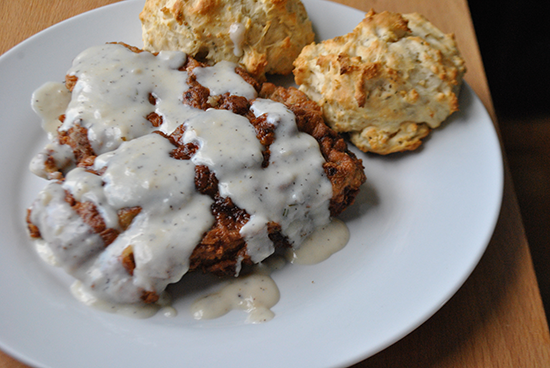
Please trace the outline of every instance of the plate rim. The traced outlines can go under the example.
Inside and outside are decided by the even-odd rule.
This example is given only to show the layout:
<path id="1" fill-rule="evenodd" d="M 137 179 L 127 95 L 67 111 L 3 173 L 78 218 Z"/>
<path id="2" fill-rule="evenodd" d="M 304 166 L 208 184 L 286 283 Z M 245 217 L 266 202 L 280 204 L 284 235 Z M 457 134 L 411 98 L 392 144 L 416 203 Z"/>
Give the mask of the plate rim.
<path id="1" fill-rule="evenodd" d="M 490 241 L 496 227 L 501 209 L 504 190 L 504 164 L 502 158 L 502 147 L 495 127 L 493 122 L 484 106 L 480 104 L 492 124 L 494 132 L 499 143 L 500 166 L 500 170 L 501 177 L 498 197 L 500 198 L 496 214 L 492 219 L 491 225 L 487 230 L 486 239 L 482 242 L 486 245 L 481 247 L 475 257 L 476 260 L 469 269 L 464 271 L 464 276 L 455 286 L 444 295 L 440 304 L 429 311 L 427 311 L 423 319 L 417 323 L 410 325 L 408 329 L 391 341 L 386 341 L 379 346 L 374 353 L 369 353 L 362 356 L 349 357 L 349 359 L 341 360 L 342 364 L 352 364 L 362 360 L 391 345 L 405 336 L 425 322 L 445 304 L 446 304 L 470 276 L 482 257 Z M 25 48 L 29 42 L 33 42 L 36 38 L 42 37 L 53 28 L 63 26 L 67 23 L 76 21 L 84 17 L 94 16 L 96 12 L 102 12 L 107 8 L 111 9 L 115 7 L 126 7 L 128 3 L 142 3 L 142 0 L 128 0 L 103 6 L 75 16 L 62 21 L 37 33 L 19 44 L 13 47 L 0 56 L 0 66 L 4 60 L 14 56 L 19 50 Z M 32 365 L 41 366 L 40 362 L 35 361 L 25 354 L 14 349 L 0 337 L 0 347 L 8 354 L 22 361 Z M 333 6 L 345 8 L 352 11 L 364 13 L 348 6 L 323 0 L 323 2 L 330 4 Z M 471 88 L 465 82 L 464 88 L 468 89 L 475 99 L 479 99 Z M 307 4 L 315 0 L 303 0 Z"/>

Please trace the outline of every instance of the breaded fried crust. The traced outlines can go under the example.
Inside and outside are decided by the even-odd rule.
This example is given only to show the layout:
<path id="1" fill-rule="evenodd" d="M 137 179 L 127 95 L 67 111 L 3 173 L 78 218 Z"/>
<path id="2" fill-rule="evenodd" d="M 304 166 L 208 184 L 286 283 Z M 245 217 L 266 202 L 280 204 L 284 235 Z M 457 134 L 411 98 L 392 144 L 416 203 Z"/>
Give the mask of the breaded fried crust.
<path id="1" fill-rule="evenodd" d="M 352 204 L 361 186 L 366 179 L 361 161 L 348 148 L 342 137 L 324 123 L 320 107 L 303 93 L 294 88 L 285 89 L 266 82 L 261 89 L 260 97 L 284 103 L 296 115 L 296 123 L 299 130 L 309 134 L 317 140 L 322 154 L 326 161 L 323 168 L 332 185 L 332 196 L 329 209 L 332 216 L 336 216 Z M 213 198 L 212 211 L 215 221 L 212 227 L 204 236 L 193 252 L 190 259 L 190 270 L 198 269 L 220 275 L 234 275 L 239 264 L 253 264 L 247 252 L 247 245 L 239 231 L 250 218 L 246 211 L 235 205 L 230 198 L 219 196 L 217 176 L 205 166 L 201 165 L 195 167 L 195 186 L 198 191 Z M 247 117 L 258 133 L 258 140 L 268 148 L 276 138 L 273 134 L 273 129 L 265 120 L 265 116 L 256 117 L 249 112 L 250 102 L 244 98 L 224 96 L 217 108 L 229 110 Z M 118 231 L 106 228 L 105 224 L 92 202 L 78 202 L 68 192 L 65 199 L 86 223 L 103 238 L 106 246 L 118 236 Z M 190 160 L 197 150 L 197 145 L 182 143 L 181 138 L 185 129 L 183 124 L 169 136 L 157 131 L 174 145 L 171 157 L 182 160 Z M 276 248 L 285 248 L 290 246 L 279 225 L 273 222 L 269 227 L 269 236 Z M 133 220 L 141 211 L 140 207 L 121 209 L 118 214 L 120 226 L 123 230 L 127 229 Z M 121 260 L 125 268 L 132 272 L 130 249 Z M 40 232 L 27 216 L 27 220 L 30 232 L 33 237 L 40 237 Z M 92 168 L 96 156 L 88 156 L 86 164 Z M 99 176 L 103 173 L 89 170 Z"/>
<path id="2" fill-rule="evenodd" d="M 183 77 L 170 93 L 153 89 L 142 92 L 138 103 L 131 99 L 129 106 L 140 105 L 139 115 L 146 127 L 144 135 L 130 139 L 104 153 L 95 153 L 85 127 L 76 123 L 58 135 L 59 144 L 71 149 L 77 166 L 65 172 L 60 181 L 51 181 L 33 204 L 27 215 L 28 232 L 32 238 L 43 238 L 51 247 L 53 255 L 68 272 L 114 301 L 154 303 L 168 284 L 179 280 L 185 272 L 199 270 L 225 276 L 237 275 L 243 266 L 263 261 L 276 250 L 300 246 L 306 237 L 352 204 L 365 178 L 362 162 L 350 151 L 341 136 L 325 124 L 320 106 L 294 87 L 287 89 L 268 83 L 261 85 L 240 69 L 233 74 L 234 63 L 227 70 L 226 75 L 231 87 L 220 90 L 215 82 L 204 78 L 204 72 L 222 69 L 208 68 L 191 57 L 181 63 L 180 53 L 172 53 L 178 62 L 170 76 Z M 105 49 L 132 59 L 136 50 L 112 45 Z M 165 111 L 187 112 L 190 106 L 193 113 L 177 120 Z M 83 83 L 84 78 L 71 78 L 76 93 Z M 163 110 L 166 99 L 175 96 L 174 104 Z M 147 53 L 140 53 L 138 57 L 157 58 Z M 174 122 L 168 130 L 160 129 L 170 122 Z M 129 292 L 121 294 L 119 287 Z"/>
<path id="3" fill-rule="evenodd" d="M 324 123 L 321 109 L 319 105 L 307 97 L 304 93 L 293 87 L 287 89 L 265 82 L 259 95 L 283 103 L 295 113 L 298 129 L 311 135 L 318 141 L 322 153 L 325 158 L 326 162 L 323 166 L 327 175 L 332 183 L 333 193 L 330 206 L 331 216 L 337 216 L 346 208 L 352 204 L 361 186 L 366 180 L 361 159 L 357 158 L 353 152 L 349 151 L 346 143 L 342 137 Z"/>

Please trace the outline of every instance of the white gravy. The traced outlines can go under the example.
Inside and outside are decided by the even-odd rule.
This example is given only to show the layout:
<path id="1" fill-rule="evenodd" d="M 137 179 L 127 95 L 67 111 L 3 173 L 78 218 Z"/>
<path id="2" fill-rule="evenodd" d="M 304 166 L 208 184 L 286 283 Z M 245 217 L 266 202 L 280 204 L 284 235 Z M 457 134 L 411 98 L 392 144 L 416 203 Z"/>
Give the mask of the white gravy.
<path id="1" fill-rule="evenodd" d="M 247 243 L 247 253 L 258 264 L 274 252 L 274 247 L 267 235 L 267 224 L 272 221 L 281 224 L 282 232 L 296 249 L 317 229 L 330 223 L 329 203 L 333 189 L 322 167 L 324 160 L 315 139 L 297 130 L 293 114 L 282 104 L 268 100 L 255 99 L 250 110 L 257 116 L 267 114 L 267 120 L 275 126 L 276 139 L 270 148 L 271 154 L 268 168 L 262 168 L 262 147 L 249 120 L 226 110 L 210 109 L 206 111 L 192 108 L 182 103 L 182 95 L 187 89 L 187 73 L 177 70 L 185 61 L 185 54 L 177 52 L 162 52 L 156 57 L 146 52 L 136 54 L 120 45 L 104 45 L 87 49 L 77 57 L 68 73 L 79 77 L 65 111 L 36 107 L 37 112 L 46 122 L 61 112 L 67 116 L 59 130 L 65 130 L 77 124 L 87 128 L 89 141 L 97 155 L 93 169 L 104 173 L 96 175 L 70 164 L 63 182 L 50 181 L 32 205 L 31 220 L 39 229 L 48 249 L 41 245 L 41 252 L 80 281 L 72 289 L 78 299 L 88 304 L 126 314 L 140 314 L 127 305 L 142 307 L 141 298 L 143 291 L 152 291 L 160 295 L 168 284 L 176 282 L 188 271 L 191 252 L 214 221 L 211 209 L 212 199 L 197 192 L 194 183 L 194 165 L 207 165 L 217 176 L 221 196 L 228 196 L 252 217 L 240 232 Z M 234 280 L 222 294 L 234 295 L 209 298 L 223 300 L 221 309 L 241 308 L 249 311 L 249 322 L 255 323 L 272 318 L 271 307 L 279 300 L 278 289 L 266 273 Z M 103 241 L 72 209 L 65 199 L 65 192 L 69 192 L 78 202 L 93 202 L 108 227 L 119 230 L 117 211 L 138 205 L 142 209 L 128 228 L 106 247 Z M 234 71 L 235 64 L 223 62 L 213 67 L 195 68 L 198 82 L 210 89 L 211 95 L 229 93 L 254 99 L 257 92 Z M 155 128 L 144 117 L 153 109 L 164 119 L 159 129 L 168 134 L 181 124 L 185 124 L 184 141 L 196 143 L 200 147 L 190 160 L 177 160 L 170 156 L 173 145 L 161 135 L 151 133 Z M 67 148 L 52 141 L 34 161 L 31 166 L 38 175 L 45 174 L 38 161 L 48 153 L 64 164 L 70 159 Z M 131 245 L 136 266 L 131 275 L 123 266 L 120 260 L 124 250 Z M 58 93 L 59 85 L 51 84 L 36 92 L 37 100 L 43 103 Z M 220 315 L 219 309 L 201 306 L 201 318 Z M 148 101 L 150 93 L 158 100 L 155 107 Z M 326 258 L 336 247 L 313 259 Z M 164 308 L 166 314 L 173 315 L 174 311 Z M 297 253 L 296 259 L 307 258 Z"/>
<path id="2" fill-rule="evenodd" d="M 275 315 L 271 309 L 280 300 L 280 293 L 276 284 L 270 276 L 270 274 L 273 270 L 281 268 L 284 264 L 284 260 L 276 257 L 268 260 L 261 265 L 257 265 L 249 275 L 239 277 L 226 283 L 219 291 L 206 295 L 198 299 L 192 304 L 191 311 L 194 318 L 198 320 L 205 319 L 212 319 L 220 317 L 228 313 L 233 310 L 244 310 L 248 315 L 245 323 L 262 323 L 271 320 Z"/>
<path id="3" fill-rule="evenodd" d="M 344 248 L 349 239 L 349 230 L 344 222 L 338 219 L 333 218 L 330 223 L 319 228 L 305 240 L 299 248 L 288 249 L 286 253 L 286 257 L 288 261 L 294 264 L 306 265 L 317 264 L 327 259 L 333 254 Z"/>
<path id="4" fill-rule="evenodd" d="M 167 317 L 174 317 L 177 313 L 170 305 L 170 298 L 168 294 L 164 293 L 156 304 L 131 304 L 113 303 L 99 298 L 78 280 L 73 282 L 70 288 L 71 293 L 77 300 L 90 307 L 106 312 L 118 314 L 134 318 L 142 319 L 151 317 L 160 311 L 164 311 L 164 315 Z"/>
<path id="5" fill-rule="evenodd" d="M 296 265 L 311 265 L 320 263 L 345 247 L 349 239 L 349 230 L 343 221 L 333 218 L 330 223 L 316 229 L 297 249 L 293 248 L 288 250 L 285 255 L 285 259 L 277 256 L 272 256 L 265 261 L 255 266 L 253 270 L 249 275 L 243 276 L 227 282 L 217 291 L 199 298 L 192 304 L 191 311 L 194 318 L 198 320 L 219 318 L 233 310 L 243 310 L 248 313 L 245 323 L 262 323 L 271 320 L 275 315 L 271 309 L 280 300 L 280 292 L 275 282 L 270 276 L 271 271 L 284 267 L 285 260 Z"/>
<path id="6" fill-rule="evenodd" d="M 229 32 L 230 38 L 234 45 L 234 55 L 240 58 L 243 54 L 243 47 L 244 39 L 246 28 L 243 24 L 239 23 L 233 23 L 230 27 Z"/>
<path id="7" fill-rule="evenodd" d="M 71 99 L 71 94 L 65 86 L 64 84 L 55 82 L 47 82 L 33 93 L 31 100 L 31 106 L 38 115 L 42 117 L 42 129 L 47 132 L 50 140 L 52 136 L 56 135 L 57 129 L 61 124 L 60 120 L 58 119 L 65 111 Z"/>
<path id="8" fill-rule="evenodd" d="M 145 117 L 153 110 L 163 118 L 163 124 L 157 129 L 167 134 L 171 133 L 186 120 L 203 111 L 182 103 L 182 94 L 190 88 L 186 83 L 188 72 L 178 70 L 186 60 L 185 53 L 174 51 L 162 51 L 156 57 L 148 52 L 134 53 L 122 45 L 107 44 L 89 48 L 77 56 L 67 74 L 79 78 L 71 93 L 61 88 L 59 83 L 47 83 L 35 92 L 33 98 L 33 109 L 42 118 L 44 129 L 49 133 L 51 141 L 33 161 L 29 169 L 36 175 L 47 178 L 44 168 L 44 160 L 47 154 L 54 156 L 57 166 L 65 172 L 73 168 L 74 157 L 70 148 L 56 144 L 55 128 L 59 125 L 59 130 L 68 130 L 77 124 L 88 129 L 88 138 L 96 154 L 109 152 L 117 148 L 122 142 L 131 140 L 157 130 Z M 223 94 L 227 92 L 252 99 L 256 97 L 256 90 L 233 71 L 237 64 L 223 62 L 216 66 L 194 69 L 199 76 L 200 83 L 215 90 L 212 94 Z M 149 103 L 149 94 L 153 95 L 157 101 L 154 107 Z M 66 119 L 61 125 L 57 117 L 64 113 Z M 231 83 L 223 82 L 231 79 Z M 56 96 L 62 97 L 56 100 Z"/>

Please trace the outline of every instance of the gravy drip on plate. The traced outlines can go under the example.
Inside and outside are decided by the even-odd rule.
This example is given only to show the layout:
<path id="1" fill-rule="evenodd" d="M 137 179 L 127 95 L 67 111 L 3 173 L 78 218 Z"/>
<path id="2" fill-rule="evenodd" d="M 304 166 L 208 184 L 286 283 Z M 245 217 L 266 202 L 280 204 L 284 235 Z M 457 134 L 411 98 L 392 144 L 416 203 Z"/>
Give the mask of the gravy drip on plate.
<path id="1" fill-rule="evenodd" d="M 278 257 L 274 257 L 261 264 L 256 265 L 250 274 L 237 278 L 228 282 L 218 291 L 204 296 L 198 299 L 192 304 L 191 311 L 194 318 L 198 320 L 219 318 L 233 310 L 243 310 L 249 314 L 245 322 L 254 324 L 266 322 L 272 319 L 275 315 L 271 309 L 280 300 L 280 293 L 276 284 L 270 276 L 270 273 L 274 270 L 282 268 L 284 264 L 284 259 Z"/>
<path id="2" fill-rule="evenodd" d="M 168 294 L 163 293 L 158 302 L 151 304 L 138 304 L 132 303 L 128 304 L 120 303 L 115 303 L 100 299 L 93 293 L 80 281 L 76 280 L 71 285 L 70 290 L 73 296 L 82 303 L 88 306 L 103 311 L 123 315 L 129 317 L 140 319 L 151 317 L 161 311 L 167 317 L 172 317 L 176 315 L 174 308 L 170 306 L 171 300 Z"/>
<path id="3" fill-rule="evenodd" d="M 282 104 L 269 100 L 253 99 L 250 111 L 251 118 L 263 116 L 273 126 L 276 138 L 270 146 L 269 162 L 266 167 L 262 154 L 264 149 L 249 118 L 229 111 L 210 108 L 204 110 L 184 104 L 182 95 L 190 88 L 187 84 L 188 73 L 179 69 L 185 61 L 185 54 L 177 52 L 161 52 L 158 56 L 145 52 L 135 53 L 120 45 L 113 44 L 89 48 L 76 58 L 68 74 L 79 77 L 64 113 L 65 118 L 58 130 L 62 132 L 78 125 L 86 128 L 89 140 L 97 156 L 92 166 L 78 167 L 67 170 L 63 181 L 50 181 L 31 207 L 30 220 L 38 228 L 49 249 L 41 251 L 81 282 L 72 289 L 80 300 L 100 300 L 89 304 L 104 305 L 143 304 L 144 293 L 161 294 L 168 284 L 176 282 L 189 270 L 189 258 L 195 247 L 214 222 L 211 196 L 200 193 L 195 186 L 196 165 L 205 165 L 217 177 L 219 196 L 232 198 L 233 203 L 249 215 L 249 219 L 239 232 L 247 245 L 246 251 L 254 263 L 261 262 L 274 252 L 274 244 L 268 236 L 268 224 L 277 223 L 290 244 L 296 249 L 316 229 L 330 222 L 329 204 L 333 189 L 323 169 L 324 160 L 315 139 L 297 130 L 294 115 Z M 195 68 L 196 81 L 209 89 L 212 96 L 226 94 L 255 98 L 256 91 L 234 71 L 235 64 L 223 62 L 215 66 Z M 70 206 L 74 203 L 94 205 L 106 229 L 118 235 L 108 242 Z M 175 145 L 166 137 L 182 124 L 185 128 L 181 141 L 198 147 L 188 160 L 172 157 Z M 119 224 L 120 210 L 140 208 L 128 226 Z M 55 138 L 46 149 L 59 151 L 60 160 L 67 160 L 66 146 L 55 143 Z M 145 117 L 152 111 L 162 117 L 162 124 L 155 128 Z M 134 266 L 129 268 L 121 262 L 129 248 L 132 252 Z M 278 299 L 278 295 L 255 310 L 266 312 Z M 51 118 L 52 114 L 37 110 L 45 118 Z M 262 282 L 271 285 L 268 276 Z M 155 105 L 151 103 L 150 96 L 155 97 Z"/>
<path id="4" fill-rule="evenodd" d="M 219 318 L 233 310 L 243 310 L 249 314 L 244 322 L 254 324 L 266 322 L 274 318 L 275 314 L 271 309 L 279 301 L 280 293 L 277 285 L 270 275 L 275 270 L 283 268 L 286 261 L 298 265 L 311 265 L 319 263 L 327 259 L 346 245 L 349 239 L 349 230 L 343 221 L 333 218 L 330 223 L 318 228 L 297 248 L 292 248 L 287 250 L 284 258 L 276 255 L 272 256 L 262 263 L 255 265 L 250 274 L 237 278 L 228 282 L 217 291 L 206 295 L 198 299 L 192 304 L 191 311 L 196 320 Z"/>
<path id="5" fill-rule="evenodd" d="M 332 255 L 345 247 L 349 239 L 349 230 L 344 222 L 334 217 L 330 223 L 320 227 L 309 236 L 302 244 L 299 248 L 288 249 L 286 253 L 286 258 L 293 264 L 309 265 L 319 263 L 327 259 Z"/>
<path id="6" fill-rule="evenodd" d="M 236 95 L 252 99 L 256 97 L 257 93 L 253 87 L 242 79 L 239 75 L 235 73 L 235 64 L 227 61 L 221 61 L 212 67 L 199 67 L 194 69 L 193 72 L 196 77 L 197 82 L 209 89 L 212 95 L 220 95 L 228 91 L 232 95 Z"/>

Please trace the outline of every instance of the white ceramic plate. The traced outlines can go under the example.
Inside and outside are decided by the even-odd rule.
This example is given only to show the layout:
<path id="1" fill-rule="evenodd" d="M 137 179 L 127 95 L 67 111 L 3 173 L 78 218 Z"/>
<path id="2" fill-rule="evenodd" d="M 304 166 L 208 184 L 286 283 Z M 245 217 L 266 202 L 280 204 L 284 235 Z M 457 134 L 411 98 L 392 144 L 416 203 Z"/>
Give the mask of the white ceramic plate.
<path id="1" fill-rule="evenodd" d="M 188 312 L 190 302 L 201 289 L 192 278 L 186 280 L 192 291 L 175 299 L 178 317 L 170 318 L 159 315 L 149 319 L 137 320 L 90 309 L 76 301 L 69 292 L 70 278 L 38 259 L 26 235 L 24 221 L 25 209 L 45 183 L 28 172 L 28 161 L 45 143 L 39 120 L 29 106 L 32 91 L 46 81 L 61 81 L 74 56 L 89 46 L 114 40 L 141 46 L 141 34 L 138 16 L 144 1 L 126 1 L 81 15 L 57 25 L 25 41 L 0 58 L 1 163 L 0 282 L 2 301 L 0 305 L 0 347 L 24 362 L 40 367 L 175 366 L 210 366 L 311 367 L 348 365 L 372 355 L 404 336 L 427 319 L 449 299 L 467 278 L 485 250 L 494 228 L 500 208 L 503 184 L 503 167 L 499 142 L 492 123 L 480 101 L 468 86 L 464 86 L 460 98 L 461 110 L 435 131 L 418 152 L 382 157 L 360 154 L 369 180 L 353 207 L 342 216 L 352 232 L 348 246 L 321 264 L 310 266 L 289 265 L 272 275 L 281 290 L 281 301 L 272 309 L 277 315 L 271 322 L 258 325 L 244 324 L 245 314 L 237 310 L 217 320 L 195 321 Z M 308 0 L 306 4 L 320 40 L 349 32 L 364 17 L 361 12 L 332 3 Z"/>

